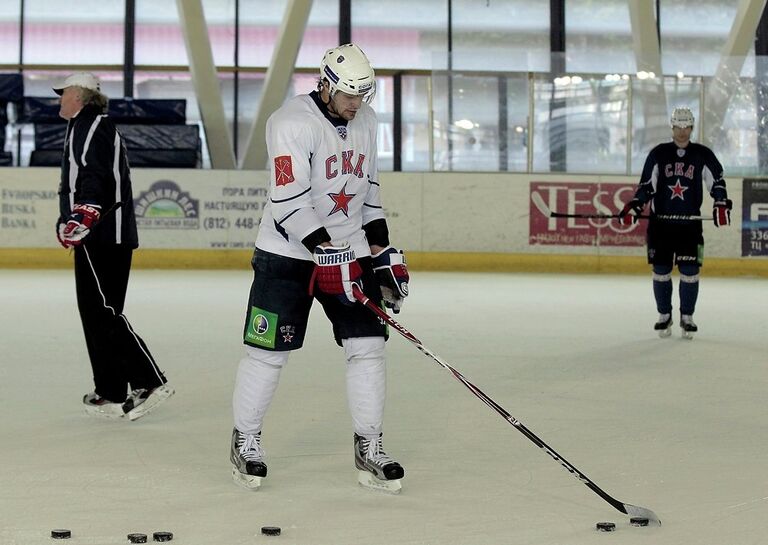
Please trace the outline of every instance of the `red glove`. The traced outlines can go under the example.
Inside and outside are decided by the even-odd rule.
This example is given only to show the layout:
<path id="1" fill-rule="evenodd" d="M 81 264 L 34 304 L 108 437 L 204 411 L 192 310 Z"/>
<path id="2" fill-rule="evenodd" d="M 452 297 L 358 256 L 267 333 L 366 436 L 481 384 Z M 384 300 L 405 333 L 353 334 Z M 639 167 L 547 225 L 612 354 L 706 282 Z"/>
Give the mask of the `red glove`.
<path id="1" fill-rule="evenodd" d="M 89 233 L 93 225 L 99 221 L 101 206 L 93 204 L 84 203 L 82 204 L 75 204 L 69 217 L 67 223 L 59 225 L 58 236 L 60 243 L 66 248 L 82 244 L 83 240 Z"/>
<path id="2" fill-rule="evenodd" d="M 63 229 L 65 224 L 62 221 L 60 217 L 56 224 L 55 228 L 56 234 L 57 239 L 60 245 L 65 248 L 69 248 L 70 247 L 61 237 L 61 233 Z"/>
<path id="3" fill-rule="evenodd" d="M 322 292 L 336 296 L 343 304 L 352 305 L 356 302 L 352 290 L 352 285 L 357 284 L 362 290 L 362 269 L 348 243 L 343 243 L 338 246 L 317 246 L 313 255 L 316 265 L 313 276 L 312 287 L 316 281 L 318 287 Z"/>
<path id="4" fill-rule="evenodd" d="M 638 199 L 634 198 L 625 204 L 619 215 L 619 221 L 621 225 L 627 226 L 631 226 L 635 224 L 639 221 L 639 216 L 641 215 L 645 205 Z"/>
<path id="5" fill-rule="evenodd" d="M 381 287 L 382 295 L 386 307 L 390 308 L 397 314 L 400 310 L 405 297 L 408 295 L 408 290 L 409 276 L 403 251 L 388 246 L 378 253 L 372 256 L 373 268 Z"/>
<path id="6" fill-rule="evenodd" d="M 716 227 L 727 226 L 731 224 L 730 216 L 730 212 L 732 208 L 732 200 L 730 199 L 715 201 L 713 205 L 713 219 Z"/>

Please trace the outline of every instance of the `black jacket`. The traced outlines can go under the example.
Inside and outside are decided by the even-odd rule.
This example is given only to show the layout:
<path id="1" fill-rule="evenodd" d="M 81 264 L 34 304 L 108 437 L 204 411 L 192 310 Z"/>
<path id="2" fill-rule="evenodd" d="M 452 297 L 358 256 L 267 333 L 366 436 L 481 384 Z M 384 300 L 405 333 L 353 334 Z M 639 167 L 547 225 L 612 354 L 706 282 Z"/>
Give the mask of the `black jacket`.
<path id="1" fill-rule="evenodd" d="M 122 244 L 134 248 L 138 247 L 138 238 L 135 218 L 129 166 L 123 141 L 112 120 L 95 106 L 86 106 L 68 122 L 64 146 L 59 190 L 60 204 L 59 223 L 66 222 L 74 204 L 91 204 L 101 206 L 101 218 L 84 241 L 90 244 Z"/>

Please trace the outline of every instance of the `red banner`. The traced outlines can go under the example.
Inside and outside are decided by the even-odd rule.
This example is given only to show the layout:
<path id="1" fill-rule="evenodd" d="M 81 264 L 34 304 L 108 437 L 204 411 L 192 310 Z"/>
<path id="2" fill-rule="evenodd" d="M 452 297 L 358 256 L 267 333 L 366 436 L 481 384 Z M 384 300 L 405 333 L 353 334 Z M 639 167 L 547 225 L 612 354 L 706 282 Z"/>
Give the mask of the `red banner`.
<path id="1" fill-rule="evenodd" d="M 594 246 L 619 246 L 624 247 L 643 246 L 645 242 L 645 222 L 628 227 L 620 225 L 616 218 L 550 218 L 550 211 L 569 214 L 598 215 L 615 215 L 622 209 L 624 204 L 633 197 L 636 186 L 622 183 L 535 182 L 531 182 L 529 187 L 530 193 L 529 245 Z"/>

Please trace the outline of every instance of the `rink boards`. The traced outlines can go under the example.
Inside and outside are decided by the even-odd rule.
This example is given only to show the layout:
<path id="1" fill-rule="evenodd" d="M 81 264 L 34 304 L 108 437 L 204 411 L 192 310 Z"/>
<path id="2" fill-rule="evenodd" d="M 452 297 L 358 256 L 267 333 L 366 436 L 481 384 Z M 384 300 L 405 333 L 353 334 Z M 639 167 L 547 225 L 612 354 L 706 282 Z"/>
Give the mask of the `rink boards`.
<path id="1" fill-rule="evenodd" d="M 385 173 L 380 178 L 384 203 L 393 243 L 407 250 L 410 267 L 421 270 L 645 273 L 644 224 L 625 228 L 613 219 L 591 218 L 550 218 L 540 203 L 552 210 L 576 215 L 615 214 L 632 195 L 637 177 L 593 175 L 472 173 Z M 136 168 L 133 172 L 134 197 L 141 247 L 135 255 L 136 268 L 247 269 L 268 192 L 266 171 L 161 170 Z M 71 255 L 57 245 L 53 227 L 58 215 L 58 168 L 6 168 L 0 181 L 0 267 L 51 268 L 70 267 Z M 728 192 L 734 203 L 731 227 L 716 229 L 710 220 L 704 222 L 706 274 L 768 276 L 768 182 L 757 179 L 728 178 Z M 701 214 L 708 217 L 712 206 L 707 196 Z"/>

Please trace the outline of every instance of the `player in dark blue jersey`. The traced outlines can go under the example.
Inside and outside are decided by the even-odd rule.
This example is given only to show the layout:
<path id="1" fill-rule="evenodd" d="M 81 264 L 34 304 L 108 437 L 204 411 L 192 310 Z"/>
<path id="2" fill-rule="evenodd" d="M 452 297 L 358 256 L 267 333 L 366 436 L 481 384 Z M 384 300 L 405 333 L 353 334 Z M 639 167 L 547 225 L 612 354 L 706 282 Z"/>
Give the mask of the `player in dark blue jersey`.
<path id="1" fill-rule="evenodd" d="M 621 223 L 628 226 L 637 222 L 646 205 L 650 201 L 650 217 L 647 230 L 647 257 L 653 271 L 653 290 L 660 317 L 654 327 L 662 338 L 671 335 L 672 317 L 672 270 L 676 264 L 680 274 L 679 291 L 682 334 L 690 339 L 698 329 L 692 318 L 698 296 L 700 267 L 702 266 L 704 244 L 701 219 L 692 219 L 700 216 L 705 189 L 713 199 L 713 219 L 717 227 L 729 225 L 732 202 L 728 199 L 722 166 L 710 148 L 690 141 L 694 123 L 694 116 L 689 108 L 675 108 L 671 117 L 673 141 L 656 145 L 647 157 L 636 193 L 619 214 Z M 678 219 L 669 219 L 672 215 Z"/>

